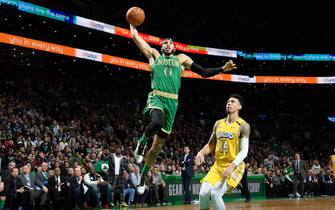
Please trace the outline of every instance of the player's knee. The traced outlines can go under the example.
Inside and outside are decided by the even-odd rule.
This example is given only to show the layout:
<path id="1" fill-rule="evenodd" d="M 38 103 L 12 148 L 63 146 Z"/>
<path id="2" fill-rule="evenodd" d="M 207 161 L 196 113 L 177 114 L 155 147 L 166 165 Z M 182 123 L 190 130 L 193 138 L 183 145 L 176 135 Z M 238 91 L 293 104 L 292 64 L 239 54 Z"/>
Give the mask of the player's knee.
<path id="1" fill-rule="evenodd" d="M 205 186 L 204 183 L 200 190 L 199 194 L 200 198 L 207 198 L 208 196 L 208 199 L 211 194 L 211 188 L 209 186 Z"/>
<path id="2" fill-rule="evenodd" d="M 201 190 L 199 193 L 200 198 L 207 198 L 208 197 L 209 199 L 210 194 L 210 190 L 208 189 L 206 190 Z"/>
<path id="3" fill-rule="evenodd" d="M 151 122 L 154 128 L 158 130 L 159 129 L 162 127 L 163 123 L 164 115 L 162 111 L 158 109 L 154 109 L 151 113 Z"/>
<path id="4" fill-rule="evenodd" d="M 222 198 L 221 194 L 218 190 L 212 189 L 211 192 L 211 196 L 212 200 L 214 200 Z"/>
<path id="5" fill-rule="evenodd" d="M 157 131 L 162 128 L 163 122 L 164 121 L 158 118 L 155 118 L 152 120 L 152 124 L 155 130 L 157 130 Z"/>
<path id="6" fill-rule="evenodd" d="M 158 133 L 156 134 L 160 137 L 158 138 L 165 139 L 168 137 L 168 134 L 164 132 L 160 129 Z"/>

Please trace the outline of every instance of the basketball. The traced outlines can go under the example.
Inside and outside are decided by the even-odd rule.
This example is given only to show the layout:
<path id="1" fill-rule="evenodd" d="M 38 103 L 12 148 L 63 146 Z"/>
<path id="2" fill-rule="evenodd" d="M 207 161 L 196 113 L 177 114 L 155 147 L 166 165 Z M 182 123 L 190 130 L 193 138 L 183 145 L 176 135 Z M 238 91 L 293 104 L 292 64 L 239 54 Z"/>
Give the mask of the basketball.
<path id="1" fill-rule="evenodd" d="M 143 10 L 141 8 L 137 7 L 132 7 L 127 11 L 126 16 L 126 18 L 128 23 L 134 25 L 134 26 L 138 26 L 142 24 L 144 22 L 145 18 L 145 14 Z"/>

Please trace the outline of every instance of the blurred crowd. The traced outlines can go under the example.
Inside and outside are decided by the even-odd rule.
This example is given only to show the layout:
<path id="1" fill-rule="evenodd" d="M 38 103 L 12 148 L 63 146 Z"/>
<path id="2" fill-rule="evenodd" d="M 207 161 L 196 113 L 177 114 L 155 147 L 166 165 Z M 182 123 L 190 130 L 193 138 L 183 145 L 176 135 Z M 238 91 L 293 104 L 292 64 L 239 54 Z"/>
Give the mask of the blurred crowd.
<path id="1" fill-rule="evenodd" d="M 320 94 L 311 95 L 288 96 L 288 92 L 299 92 L 298 87 L 293 87 L 294 90 L 278 90 L 274 88 L 242 86 L 195 80 L 186 80 L 182 87 L 180 105 L 173 130 L 149 175 L 148 186 L 145 195 L 138 195 L 135 190 L 141 165 L 135 163 L 132 152 L 148 121 L 142 114 L 150 84 L 149 76 L 120 75 L 114 78 L 75 72 L 71 74 L 62 72 L 32 71 L 25 69 L 3 69 L 0 73 L 0 134 L 1 180 L 5 185 L 1 196 L 14 196 L 14 202 L 19 196 L 21 202 L 26 202 L 33 208 L 37 206 L 44 208 L 66 208 L 66 206 L 57 206 L 58 200 L 67 199 L 68 192 L 75 197 L 70 198 L 72 209 L 99 206 L 109 207 L 117 205 L 164 205 L 165 201 L 163 175 L 181 175 L 180 157 L 183 153 L 183 146 L 188 145 L 194 155 L 207 143 L 215 120 L 225 116 L 225 105 L 226 97 L 236 91 L 245 97 L 246 105 L 241 114 L 250 124 L 252 129 L 248 159 L 247 175 L 265 174 L 267 197 L 288 196 L 292 194 L 293 186 L 292 160 L 295 152 L 299 152 L 308 165 L 305 192 L 314 195 L 327 195 L 335 193 L 334 177 L 330 165 L 329 158 L 333 151 L 334 125 L 322 117 L 325 110 L 333 112 L 334 106 L 327 102 L 320 104 Z M 98 165 L 105 161 L 111 161 L 123 156 L 124 167 L 111 172 L 111 168 L 99 171 Z M 203 165 L 193 167 L 195 173 L 206 173 L 214 161 L 213 156 L 209 156 Z M 323 94 L 327 97 L 331 90 L 326 90 Z M 10 205 L 24 205 L 16 202 Z M 222 90 L 218 96 L 217 88 Z M 115 181 L 116 177 L 123 180 Z"/>

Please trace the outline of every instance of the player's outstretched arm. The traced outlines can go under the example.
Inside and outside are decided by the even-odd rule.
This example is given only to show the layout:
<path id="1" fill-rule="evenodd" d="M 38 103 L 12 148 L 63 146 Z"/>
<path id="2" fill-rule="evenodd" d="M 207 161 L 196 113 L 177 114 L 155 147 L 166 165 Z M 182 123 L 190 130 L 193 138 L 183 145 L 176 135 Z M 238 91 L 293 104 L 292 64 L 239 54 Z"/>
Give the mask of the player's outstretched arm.
<path id="1" fill-rule="evenodd" d="M 132 37 L 135 43 L 143 54 L 147 57 L 150 62 L 152 61 L 159 56 L 159 52 L 155 49 L 150 47 L 150 45 L 139 35 L 137 30 L 136 27 L 130 24 L 130 29 Z"/>
<path id="2" fill-rule="evenodd" d="M 205 156 L 209 154 L 214 150 L 216 142 L 216 136 L 215 132 L 216 130 L 217 122 L 216 122 L 213 128 L 213 129 L 212 133 L 208 142 L 198 153 L 195 159 L 195 164 L 198 165 L 199 165 L 205 162 L 204 159 Z"/>
<path id="3" fill-rule="evenodd" d="M 184 54 L 179 54 L 178 56 L 181 63 L 184 68 L 185 69 L 189 69 L 194 72 L 198 74 L 203 77 L 211 77 L 217 74 L 227 72 L 237 68 L 235 62 L 234 64 L 232 60 L 227 61 L 225 65 L 221 67 L 211 68 L 205 68 L 200 65 L 196 63 L 188 56 Z"/>

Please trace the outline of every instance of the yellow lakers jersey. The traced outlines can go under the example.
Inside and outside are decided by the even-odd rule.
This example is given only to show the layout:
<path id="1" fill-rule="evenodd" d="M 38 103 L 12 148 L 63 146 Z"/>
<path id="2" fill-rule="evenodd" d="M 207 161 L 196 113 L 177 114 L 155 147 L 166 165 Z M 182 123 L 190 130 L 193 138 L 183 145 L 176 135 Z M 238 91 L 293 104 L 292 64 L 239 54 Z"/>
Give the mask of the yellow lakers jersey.
<path id="1" fill-rule="evenodd" d="M 333 155 L 331 155 L 331 165 L 333 172 L 334 178 L 335 176 L 335 154 Z"/>
<path id="2" fill-rule="evenodd" d="M 241 118 L 237 118 L 239 119 L 234 122 L 235 123 L 227 124 L 227 119 L 225 118 L 218 121 L 217 124 L 215 131 L 216 138 L 215 157 L 216 161 L 215 162 L 218 167 L 224 167 L 224 166 L 229 164 L 233 161 L 234 161 L 236 157 L 240 150 L 240 141 L 239 143 L 240 137 L 240 127 L 246 122 Z"/>

